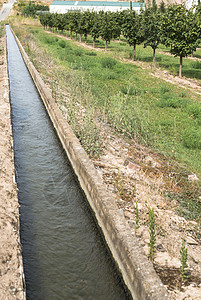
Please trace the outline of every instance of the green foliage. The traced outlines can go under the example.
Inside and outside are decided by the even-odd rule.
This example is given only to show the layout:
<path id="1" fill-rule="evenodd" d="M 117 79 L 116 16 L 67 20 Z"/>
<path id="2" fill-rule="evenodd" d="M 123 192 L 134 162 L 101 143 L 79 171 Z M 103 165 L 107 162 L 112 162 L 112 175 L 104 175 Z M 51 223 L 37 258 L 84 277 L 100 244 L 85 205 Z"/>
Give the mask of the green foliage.
<path id="1" fill-rule="evenodd" d="M 118 62 L 114 59 L 109 57 L 105 57 L 101 59 L 101 64 L 103 68 L 113 69 L 117 63 Z"/>
<path id="2" fill-rule="evenodd" d="M 188 266 L 187 264 L 188 254 L 187 249 L 185 245 L 185 240 L 183 237 L 182 242 L 182 246 L 180 252 L 180 258 L 181 264 L 180 269 L 181 277 L 183 282 L 187 281 L 190 277 L 191 276 L 186 273 L 188 273 L 187 270 Z"/>
<path id="3" fill-rule="evenodd" d="M 201 149 L 201 127 L 197 127 L 195 128 L 189 127 L 191 128 L 187 128 L 184 132 L 182 138 L 184 146 L 190 149 Z"/>
<path id="4" fill-rule="evenodd" d="M 0 25 L 0 38 L 4 35 L 5 31 L 4 32 L 4 27 Z"/>
<path id="5" fill-rule="evenodd" d="M 118 23 L 115 19 L 114 16 L 116 14 L 109 12 L 104 12 L 106 13 L 102 13 L 100 21 L 101 22 L 100 29 L 100 35 L 105 42 L 106 42 L 105 47 L 106 50 L 107 48 L 107 43 L 116 38 L 119 36 L 120 36 L 121 30 Z"/>
<path id="6" fill-rule="evenodd" d="M 196 119 L 199 119 L 200 123 L 201 121 L 201 104 L 197 103 L 195 103 L 188 106 L 188 111 L 189 115 Z"/>
<path id="7" fill-rule="evenodd" d="M 66 46 L 66 42 L 63 40 L 59 40 L 59 42 L 58 43 L 61 48 L 65 48 Z"/>
<path id="8" fill-rule="evenodd" d="M 164 1 L 163 0 L 160 4 L 159 9 L 161 13 L 165 13 L 166 10 Z"/>
<path id="9" fill-rule="evenodd" d="M 175 158 L 186 164 L 199 176 L 201 168 L 200 156 L 201 152 L 198 148 L 188 148 L 184 145 L 182 137 L 185 130 L 189 127 L 189 132 L 197 126 L 199 118 L 195 117 L 190 110 L 189 105 L 198 104 L 199 96 L 188 91 L 177 87 L 168 83 L 164 84 L 163 80 L 151 78 L 146 71 L 139 68 L 132 64 L 119 63 L 116 58 L 116 65 L 111 69 L 102 66 L 102 59 L 106 57 L 110 58 L 119 56 L 124 49 L 129 49 L 127 45 L 122 46 L 116 42 L 111 42 L 111 51 L 115 51 L 108 56 L 103 52 L 96 52 L 96 56 L 87 55 L 92 51 L 76 46 L 70 41 L 66 41 L 66 48 L 58 47 L 58 43 L 54 42 L 49 44 L 45 42 L 45 36 L 53 38 L 53 36 L 45 33 L 41 27 L 38 33 L 34 33 L 35 37 L 41 45 L 41 47 L 45 47 L 45 53 L 54 60 L 69 72 L 69 77 L 72 73 L 80 77 L 91 93 L 93 97 L 92 105 L 100 111 L 101 117 L 106 117 L 112 126 L 118 131 L 127 136 L 136 138 L 140 142 L 151 145 L 166 155 L 172 155 L 173 148 Z M 169 99 L 179 99 L 179 105 L 173 105 L 179 107 L 173 108 L 172 104 L 161 107 L 157 104 L 162 98 Z M 151 48 L 144 49 L 140 44 L 139 49 L 139 53 L 145 57 L 151 53 Z M 168 65 L 171 61 L 176 64 L 176 58 L 167 55 L 167 60 L 163 63 Z M 81 89 L 80 85 L 75 87 L 76 94 Z M 89 96 L 85 96 L 83 90 L 81 90 L 82 98 L 85 99 Z M 187 66 L 191 64 L 192 60 L 186 61 Z M 82 48 L 82 55 L 76 55 Z M 71 84 L 66 80 L 67 88 Z"/>
<path id="10" fill-rule="evenodd" d="M 35 2 L 31 1 L 27 4 L 23 3 L 23 2 L 18 5 L 21 10 L 23 14 L 23 15 L 27 16 L 36 17 L 36 12 L 39 11 L 47 11 L 48 13 L 49 9 L 49 6 L 37 4 Z"/>
<path id="11" fill-rule="evenodd" d="M 193 68 L 197 69 L 201 69 L 201 62 L 199 61 L 194 62 L 196 63 L 192 63 Z"/>
<path id="12" fill-rule="evenodd" d="M 94 47 L 95 45 L 95 40 L 99 38 L 100 34 L 101 22 L 101 14 L 100 14 L 96 12 L 92 12 L 91 15 L 91 24 L 90 33 L 93 39 Z"/>
<path id="13" fill-rule="evenodd" d="M 182 58 L 187 56 L 196 50 L 197 43 L 200 33 L 199 24 L 198 20 L 192 10 L 187 10 L 184 5 L 173 5 L 168 7 L 166 12 L 163 16 L 161 24 L 161 39 L 162 43 L 166 46 L 170 46 L 170 53 L 176 56 L 180 56 L 180 71 L 179 75 L 181 76 L 182 62 Z"/>
<path id="14" fill-rule="evenodd" d="M 150 240 L 148 246 L 149 244 L 149 252 L 148 256 L 151 261 L 154 261 L 155 255 L 155 247 L 156 241 L 155 224 L 155 220 L 154 209 L 149 208 L 149 226 Z"/>
<path id="15" fill-rule="evenodd" d="M 177 98 L 171 98 L 163 96 L 165 97 L 161 98 L 157 104 L 159 107 L 163 108 L 167 107 L 171 107 L 176 109 L 177 108 L 185 107 L 186 106 L 188 102 L 187 99 Z"/>
<path id="16" fill-rule="evenodd" d="M 155 65 L 155 51 L 157 48 L 160 42 L 161 36 L 160 28 L 161 20 L 161 15 L 160 11 L 156 11 L 150 7 L 143 12 L 143 19 L 142 24 L 144 40 L 144 47 L 150 46 L 153 50 L 153 61 Z"/>
<path id="17" fill-rule="evenodd" d="M 134 48 L 134 60 L 136 60 L 136 52 L 135 54 L 136 45 L 142 43 L 144 39 L 144 37 L 142 33 L 142 14 L 138 15 L 137 15 L 135 11 L 129 11 L 124 14 L 124 21 L 122 25 L 123 33 L 127 40 L 128 44 Z"/>

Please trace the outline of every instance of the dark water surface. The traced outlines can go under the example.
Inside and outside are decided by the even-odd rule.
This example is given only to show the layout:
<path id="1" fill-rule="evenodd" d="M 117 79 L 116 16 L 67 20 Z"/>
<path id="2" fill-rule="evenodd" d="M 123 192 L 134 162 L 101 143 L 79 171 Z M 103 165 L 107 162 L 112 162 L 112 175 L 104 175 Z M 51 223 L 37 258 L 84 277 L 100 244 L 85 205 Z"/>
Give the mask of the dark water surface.
<path id="1" fill-rule="evenodd" d="M 59 143 L 47 114 L 22 58 L 13 36 L 8 26 L 6 26 L 8 51 L 8 63 L 10 82 L 12 119 L 14 140 L 15 162 L 19 192 L 19 196 L 21 219 L 21 240 L 23 247 L 23 259 L 27 290 L 27 299 L 36 300 L 78 299 L 109 300 L 128 299 L 120 279 L 116 271 L 89 209 L 69 163 Z"/>

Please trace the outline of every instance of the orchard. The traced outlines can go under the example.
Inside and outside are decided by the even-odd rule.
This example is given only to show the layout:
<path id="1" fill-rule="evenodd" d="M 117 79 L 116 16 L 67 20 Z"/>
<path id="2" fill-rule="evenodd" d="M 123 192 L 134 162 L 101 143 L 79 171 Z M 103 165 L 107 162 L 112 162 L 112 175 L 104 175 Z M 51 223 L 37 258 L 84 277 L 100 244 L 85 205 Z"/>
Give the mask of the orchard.
<path id="1" fill-rule="evenodd" d="M 125 37 L 129 45 L 133 47 L 134 51 L 134 60 L 136 60 L 136 46 L 143 43 L 145 47 L 150 46 L 153 50 L 153 63 L 155 67 L 155 54 L 159 43 L 171 48 L 170 49 L 171 54 L 180 58 L 180 63 L 179 76 L 182 77 L 182 66 L 183 58 L 193 53 L 196 49 L 201 38 L 201 9 L 200 5 L 189 10 L 188 11 L 184 5 L 171 5 L 165 9 L 163 5 L 159 8 L 155 5 L 152 7 L 150 7 L 138 14 L 131 10 L 126 10 L 119 12 L 107 12 L 101 11 L 100 13 L 87 11 L 83 12 L 77 11 L 71 11 L 64 14 L 54 14 L 48 13 L 40 15 L 40 21 L 44 28 L 54 31 L 66 31 L 67 35 L 69 34 L 72 39 L 73 32 L 77 38 L 78 33 L 81 41 L 81 36 L 84 35 L 86 41 L 88 35 L 92 36 L 94 48 L 95 46 L 95 42 L 98 38 L 102 38 L 105 42 L 105 50 L 107 50 L 107 46 L 110 41 L 118 38 L 122 35 Z"/>

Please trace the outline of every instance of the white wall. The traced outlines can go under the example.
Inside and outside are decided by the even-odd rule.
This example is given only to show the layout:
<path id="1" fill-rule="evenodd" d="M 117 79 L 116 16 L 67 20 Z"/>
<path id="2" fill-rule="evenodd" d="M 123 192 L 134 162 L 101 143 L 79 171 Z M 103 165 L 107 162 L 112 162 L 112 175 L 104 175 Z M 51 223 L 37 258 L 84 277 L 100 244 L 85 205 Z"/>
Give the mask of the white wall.
<path id="1" fill-rule="evenodd" d="M 51 5 L 49 6 L 50 10 L 50 13 L 65 13 L 69 11 L 69 10 L 73 10 L 88 11 L 86 10 L 95 11 L 109 11 L 113 12 L 120 11 L 127 9 L 130 9 L 130 7 L 112 6 L 90 6 L 68 5 Z M 132 9 L 136 11 L 138 13 L 140 13 L 140 7 L 133 7 Z"/>

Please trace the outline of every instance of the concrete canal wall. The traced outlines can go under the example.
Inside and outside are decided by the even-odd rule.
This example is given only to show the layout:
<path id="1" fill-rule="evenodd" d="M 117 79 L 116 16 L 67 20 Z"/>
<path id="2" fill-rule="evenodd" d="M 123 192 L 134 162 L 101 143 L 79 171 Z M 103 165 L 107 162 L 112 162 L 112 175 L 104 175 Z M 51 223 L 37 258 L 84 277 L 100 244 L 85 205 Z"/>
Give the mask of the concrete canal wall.
<path id="1" fill-rule="evenodd" d="M 127 286 L 131 293 L 133 298 L 141 300 L 146 299 L 156 299 L 160 300 L 168 299 L 168 295 L 167 291 L 158 277 L 155 272 L 152 265 L 148 260 L 141 247 L 136 237 L 132 235 L 129 227 L 126 223 L 120 211 L 116 206 L 111 194 L 108 193 L 94 166 L 83 149 L 71 128 L 67 123 L 36 69 L 30 61 L 17 37 L 15 36 L 17 42 L 25 62 L 39 92 L 55 129 L 63 147 L 71 163 L 75 173 L 94 213 L 98 223 L 103 233 L 110 250 Z"/>

